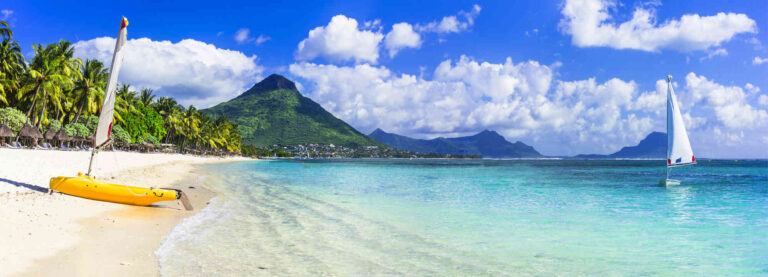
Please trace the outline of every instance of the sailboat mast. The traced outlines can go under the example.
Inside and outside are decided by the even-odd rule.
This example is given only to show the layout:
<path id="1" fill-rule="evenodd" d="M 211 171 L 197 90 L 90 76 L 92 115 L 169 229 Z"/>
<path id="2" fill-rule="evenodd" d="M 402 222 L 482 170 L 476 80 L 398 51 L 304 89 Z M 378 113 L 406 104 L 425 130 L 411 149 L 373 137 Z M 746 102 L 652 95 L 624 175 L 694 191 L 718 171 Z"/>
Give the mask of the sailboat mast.
<path id="1" fill-rule="evenodd" d="M 670 141 L 669 137 L 671 132 L 670 131 L 669 117 L 670 103 L 669 99 L 670 95 L 669 90 L 670 89 L 672 76 L 669 73 L 667 76 L 668 83 L 667 96 L 668 100 L 667 101 L 667 113 L 666 128 L 666 132 L 668 137 L 667 142 L 666 149 L 667 156 L 666 154 L 667 159 L 666 166 L 666 179 L 669 179 L 670 163 L 669 164 L 670 154 L 669 156 Z"/>
<path id="2" fill-rule="evenodd" d="M 122 16 L 120 29 L 117 37 L 111 65 L 109 77 L 106 88 L 104 92 L 104 98 L 94 139 L 92 152 L 87 175 L 91 175 L 94 159 L 97 152 L 109 142 L 114 114 L 114 108 L 116 97 L 116 89 L 118 77 L 124 53 L 123 46 L 127 40 L 127 30 L 128 20 Z"/>
<path id="3" fill-rule="evenodd" d="M 90 175 L 92 171 L 92 167 L 96 152 L 96 147 L 95 147 L 92 149 L 90 161 L 89 163 L 88 170 L 86 175 L 90 176 Z"/>

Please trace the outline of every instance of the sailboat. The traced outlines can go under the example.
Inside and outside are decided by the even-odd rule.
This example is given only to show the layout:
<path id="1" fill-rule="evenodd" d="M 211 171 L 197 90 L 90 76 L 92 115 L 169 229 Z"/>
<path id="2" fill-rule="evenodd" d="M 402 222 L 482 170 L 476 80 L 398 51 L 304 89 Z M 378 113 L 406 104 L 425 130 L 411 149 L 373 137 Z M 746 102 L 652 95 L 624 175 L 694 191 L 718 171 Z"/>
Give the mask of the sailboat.
<path id="1" fill-rule="evenodd" d="M 75 177 L 67 177 L 61 176 L 51 178 L 49 185 L 50 189 L 71 195 L 96 200 L 135 205 L 147 206 L 160 201 L 171 201 L 180 200 L 187 210 L 193 210 L 186 195 L 181 190 L 175 189 L 147 188 L 121 185 L 108 183 L 97 180 L 91 175 L 95 158 L 98 152 L 109 145 L 115 105 L 117 81 L 124 53 L 124 48 L 127 38 L 127 30 L 128 20 L 122 16 L 121 25 L 116 42 L 111 68 L 98 123 L 92 151 L 87 173 L 84 176 L 81 172 Z"/>
<path id="2" fill-rule="evenodd" d="M 671 84 L 672 76 L 667 74 L 668 85 L 667 96 L 667 151 L 666 178 L 660 181 L 660 185 L 679 185 L 680 181 L 669 178 L 671 168 L 675 167 L 692 165 L 696 164 L 696 160 L 694 156 L 683 120 L 676 97 Z"/>

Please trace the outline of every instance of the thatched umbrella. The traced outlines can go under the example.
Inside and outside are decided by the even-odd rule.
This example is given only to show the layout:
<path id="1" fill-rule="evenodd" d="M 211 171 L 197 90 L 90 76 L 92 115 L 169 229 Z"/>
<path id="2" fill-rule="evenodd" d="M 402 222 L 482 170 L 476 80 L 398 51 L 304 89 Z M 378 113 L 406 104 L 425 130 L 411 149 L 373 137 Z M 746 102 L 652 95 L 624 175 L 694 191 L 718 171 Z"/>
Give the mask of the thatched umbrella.
<path id="1" fill-rule="evenodd" d="M 36 139 L 42 139 L 43 137 L 42 133 L 36 128 L 27 123 L 22 128 L 19 132 L 19 136 L 24 137 L 26 137 Z"/>
<path id="2" fill-rule="evenodd" d="M 54 130 L 49 128 L 43 135 L 46 140 L 53 140 L 56 134 L 56 130 L 55 132 Z"/>
<path id="3" fill-rule="evenodd" d="M 153 148 L 155 148 L 155 145 L 149 142 L 144 142 L 143 145 L 145 147 L 148 149 Z"/>
<path id="4" fill-rule="evenodd" d="M 7 125 L 3 124 L 1 125 L 0 126 L 0 137 L 14 137 L 15 135 L 12 130 Z"/>
<path id="5" fill-rule="evenodd" d="M 61 141 L 71 141 L 72 139 L 72 137 L 68 136 L 63 128 L 59 130 L 54 137 L 54 139 Z"/>
<path id="6" fill-rule="evenodd" d="M 73 141 L 76 141 L 81 142 L 86 140 L 86 138 L 85 137 L 81 137 L 79 134 L 75 134 L 75 135 L 71 137 Z"/>
<path id="7" fill-rule="evenodd" d="M 85 141 L 90 143 L 93 144 L 95 136 L 94 132 L 93 134 L 92 132 L 90 135 L 85 138 Z M 95 145 L 94 146 L 95 148 Z"/>

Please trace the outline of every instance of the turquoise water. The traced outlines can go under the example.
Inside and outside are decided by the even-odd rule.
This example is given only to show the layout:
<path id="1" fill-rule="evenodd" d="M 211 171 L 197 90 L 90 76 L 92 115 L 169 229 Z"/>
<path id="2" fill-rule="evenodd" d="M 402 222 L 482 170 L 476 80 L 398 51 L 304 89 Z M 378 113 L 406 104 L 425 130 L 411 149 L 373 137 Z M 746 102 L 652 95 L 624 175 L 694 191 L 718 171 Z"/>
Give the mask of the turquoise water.
<path id="1" fill-rule="evenodd" d="M 231 275 L 235 274 L 368 276 L 373 275 L 464 276 L 537 275 L 768 275 L 768 161 L 701 161 L 697 166 L 673 169 L 672 177 L 682 180 L 682 185 L 667 188 L 656 185 L 664 176 L 663 161 L 514 160 L 357 160 L 329 161 L 315 160 L 252 162 L 210 165 L 203 168 L 208 176 L 202 182 L 218 193 L 207 208 L 177 226 L 157 252 L 163 275 Z"/>

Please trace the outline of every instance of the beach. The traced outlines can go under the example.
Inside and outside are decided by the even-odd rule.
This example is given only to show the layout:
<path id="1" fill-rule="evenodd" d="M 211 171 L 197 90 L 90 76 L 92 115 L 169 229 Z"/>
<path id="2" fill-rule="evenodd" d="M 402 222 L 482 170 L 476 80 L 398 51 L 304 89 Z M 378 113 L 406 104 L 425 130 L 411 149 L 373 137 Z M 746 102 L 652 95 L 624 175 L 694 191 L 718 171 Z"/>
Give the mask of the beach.
<path id="1" fill-rule="evenodd" d="M 90 151 L 17 150 L 0 148 L 0 256 L 0 276 L 81 275 L 141 276 L 158 275 L 158 263 L 154 253 L 170 230 L 183 219 L 192 215 L 203 209 L 214 194 L 199 184 L 199 174 L 195 169 L 195 165 L 245 160 L 251 160 L 246 158 L 220 158 L 173 154 L 118 152 L 103 152 L 98 155 L 92 174 L 103 181 L 134 186 L 180 188 L 187 193 L 195 209 L 186 212 L 178 201 L 158 203 L 155 207 L 140 207 L 90 200 L 57 193 L 48 194 L 48 183 L 50 178 L 56 176 L 72 176 L 87 170 Z"/>

